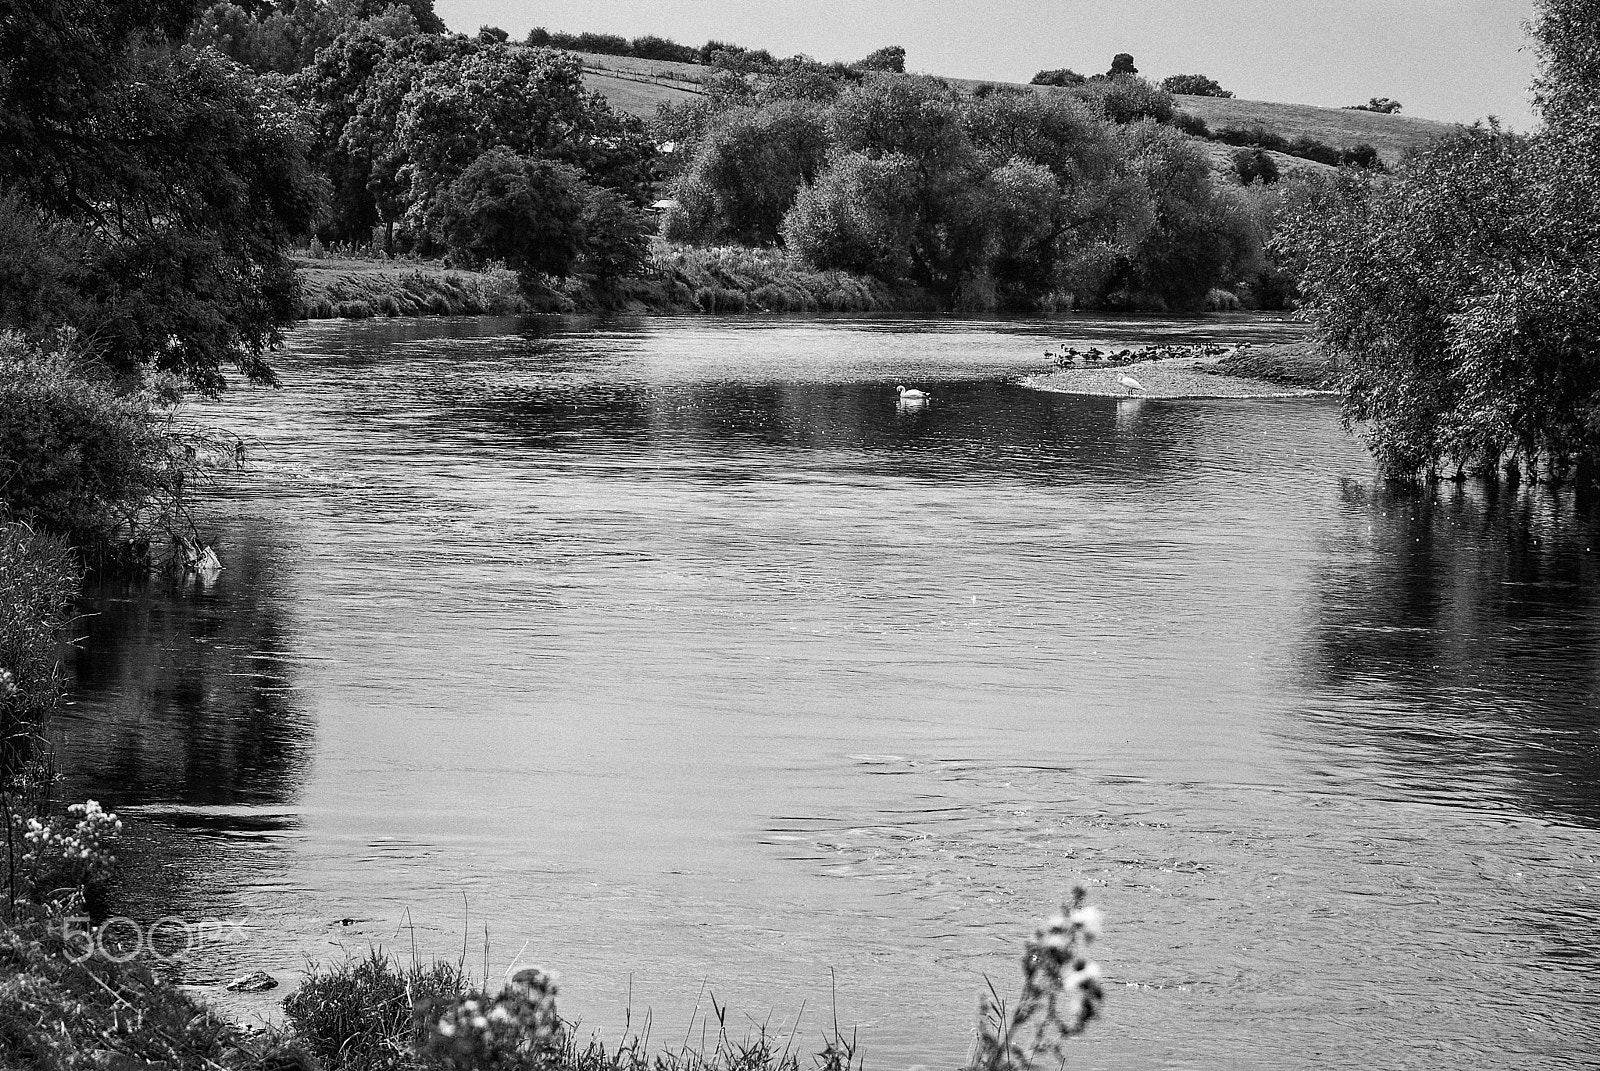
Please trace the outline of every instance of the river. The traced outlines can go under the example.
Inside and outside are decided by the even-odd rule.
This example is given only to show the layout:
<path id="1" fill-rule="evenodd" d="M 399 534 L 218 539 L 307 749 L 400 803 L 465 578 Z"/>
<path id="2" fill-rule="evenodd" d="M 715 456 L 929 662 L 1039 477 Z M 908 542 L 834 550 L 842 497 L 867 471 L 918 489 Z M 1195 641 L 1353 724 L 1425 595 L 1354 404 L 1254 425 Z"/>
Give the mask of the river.
<path id="1" fill-rule="evenodd" d="M 56 728 L 68 794 L 100 798 L 128 819 L 128 862 L 111 907 L 136 917 L 238 922 L 189 950 L 188 979 L 205 985 L 263 967 L 291 985 L 303 967 L 382 945 L 400 954 L 463 956 L 477 974 L 537 963 L 562 973 L 562 1012 L 609 1036 L 650 1014 L 657 1041 L 696 1037 L 715 997 L 738 1035 L 760 1022 L 810 1051 L 836 1016 L 874 1068 L 959 1065 L 986 980 L 1014 996 L 1023 938 L 1079 882 L 1105 911 L 1106 1017 L 1074 1045 L 1076 1068 L 1579 1067 L 1600 1054 L 1600 525 L 1549 490 L 1445 486 L 1418 499 L 1390 495 L 1326 398 L 1196 401 L 1088 398 L 1028 389 L 1046 344 L 1291 338 L 1297 327 L 1271 319 L 1010 321 L 751 319 L 397 321 L 306 325 L 291 335 L 279 390 L 237 388 L 191 415 L 244 438 L 245 471 L 221 477 L 199 509 L 226 567 L 212 584 L 103 590 L 87 605 L 72 709 Z M 898 382 L 933 391 L 930 405 L 897 407 Z"/>

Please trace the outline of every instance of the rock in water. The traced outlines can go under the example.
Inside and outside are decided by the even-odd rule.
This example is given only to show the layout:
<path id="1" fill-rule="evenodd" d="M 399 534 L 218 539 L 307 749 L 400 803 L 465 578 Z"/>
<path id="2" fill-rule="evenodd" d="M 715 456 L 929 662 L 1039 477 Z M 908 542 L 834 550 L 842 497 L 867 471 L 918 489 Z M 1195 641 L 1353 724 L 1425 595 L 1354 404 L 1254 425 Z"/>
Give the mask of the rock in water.
<path id="1" fill-rule="evenodd" d="M 236 979 L 225 986 L 226 990 L 233 992 L 250 993 L 263 992 L 277 987 L 278 983 L 272 976 L 263 971 L 259 971 L 253 974 Z"/>

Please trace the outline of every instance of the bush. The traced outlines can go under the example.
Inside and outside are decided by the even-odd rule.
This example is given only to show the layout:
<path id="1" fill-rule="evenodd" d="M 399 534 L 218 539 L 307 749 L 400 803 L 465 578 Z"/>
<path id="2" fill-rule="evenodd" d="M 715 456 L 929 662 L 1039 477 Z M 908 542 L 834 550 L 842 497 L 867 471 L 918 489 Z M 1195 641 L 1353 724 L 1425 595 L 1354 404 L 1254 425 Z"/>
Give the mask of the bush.
<path id="1" fill-rule="evenodd" d="M 1402 109 L 1401 103 L 1386 97 L 1375 97 L 1370 99 L 1368 103 L 1345 106 L 1345 110 L 1360 110 L 1386 114 L 1398 114 Z"/>
<path id="2" fill-rule="evenodd" d="M 1235 173 L 1242 185 L 1248 185 L 1259 180 L 1262 184 L 1274 184 L 1280 179 L 1280 173 L 1277 164 L 1267 153 L 1259 149 L 1241 148 L 1233 152 L 1232 165 Z"/>
<path id="3" fill-rule="evenodd" d="M 1056 86 L 1071 86 L 1083 84 L 1088 81 L 1086 77 L 1070 69 L 1063 69 L 1044 70 L 1038 71 L 1031 80 L 1031 84 L 1035 85 Z"/>
<path id="4" fill-rule="evenodd" d="M 1217 132 L 1214 136 L 1215 140 L 1234 146 L 1252 147 L 1284 153 L 1288 153 L 1290 145 L 1288 140 L 1258 125 L 1250 128 L 1228 127 Z"/>
<path id="5" fill-rule="evenodd" d="M 122 395 L 105 382 L 89 378 L 65 348 L 41 349 L 14 335 L 0 334 L 0 502 L 12 519 L 24 521 L 58 533 L 93 556 L 174 529 L 186 472 L 193 467 L 185 461 L 196 445 L 182 443 L 158 421 L 156 393 L 147 390 Z"/>
<path id="6" fill-rule="evenodd" d="M 883 71 L 893 73 L 905 73 L 905 49 L 901 46 L 895 45 L 878 49 L 852 65 L 860 70 Z"/>
<path id="7" fill-rule="evenodd" d="M 1106 118 L 1113 123 L 1124 125 L 1144 119 L 1152 119 L 1161 123 L 1169 123 L 1175 115 L 1176 105 L 1170 93 L 1135 75 L 1128 74 L 1093 83 L 1092 87 Z"/>
<path id="8" fill-rule="evenodd" d="M 1235 94 L 1222 88 L 1219 83 L 1202 74 L 1181 74 L 1169 76 L 1161 82 L 1161 88 L 1172 94 L 1207 96 L 1226 98 L 1232 98 Z"/>
<path id="9" fill-rule="evenodd" d="M 1213 136 L 1209 126 L 1203 118 L 1191 112 L 1181 109 L 1176 109 L 1171 120 L 1171 125 L 1189 135 L 1209 139 Z"/>

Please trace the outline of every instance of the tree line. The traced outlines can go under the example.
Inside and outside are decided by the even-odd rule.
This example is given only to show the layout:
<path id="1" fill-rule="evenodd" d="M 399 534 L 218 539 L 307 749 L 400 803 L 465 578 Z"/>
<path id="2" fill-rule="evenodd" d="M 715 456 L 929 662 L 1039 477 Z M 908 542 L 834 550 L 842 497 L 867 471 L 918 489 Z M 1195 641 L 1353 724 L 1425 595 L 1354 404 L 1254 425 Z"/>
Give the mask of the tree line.
<path id="1" fill-rule="evenodd" d="M 1268 266 L 1262 249 L 1271 227 L 1270 193 L 1244 190 L 1216 175 L 1206 152 L 1174 126 L 1170 94 L 1130 75 L 1061 94 L 984 84 L 971 92 L 936 78 L 871 72 L 844 79 L 823 65 L 797 58 L 760 77 L 712 80 L 706 99 L 662 108 L 652 127 L 670 145 L 674 205 L 665 222 L 667 236 L 686 243 L 779 246 L 818 268 L 847 270 L 912 285 L 967 307 L 1039 308 L 1069 300 L 1102 306 L 1195 309 L 1217 288 L 1254 287 Z"/>

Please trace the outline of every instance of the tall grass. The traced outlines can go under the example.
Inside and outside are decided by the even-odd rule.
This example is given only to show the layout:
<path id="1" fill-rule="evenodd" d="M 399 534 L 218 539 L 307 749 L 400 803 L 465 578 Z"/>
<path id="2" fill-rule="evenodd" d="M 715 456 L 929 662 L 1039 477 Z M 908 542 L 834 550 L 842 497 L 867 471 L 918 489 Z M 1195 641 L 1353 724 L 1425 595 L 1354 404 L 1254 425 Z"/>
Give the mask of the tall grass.
<path id="1" fill-rule="evenodd" d="M 556 978 L 536 967 L 517 972 L 496 992 L 471 987 L 461 963 L 401 966 L 377 951 L 311 976 L 285 1004 L 292 1035 L 329 1071 L 800 1071 L 806 1048 L 795 1033 L 774 1036 L 761 1026 L 736 1037 L 728 1031 L 728 1008 L 712 998 L 712 1015 L 701 1019 L 700 1042 L 694 1045 L 694 1021 L 677 1047 L 651 1047 L 648 1021 L 642 1033 L 628 1033 L 611 1048 L 595 1036 L 581 1041 L 577 1026 L 558 1016 Z M 1048 920 L 1026 944 L 1022 956 L 1023 984 L 1014 1004 L 1006 1004 L 992 986 L 980 1002 L 976 1040 L 967 1065 L 969 1071 L 1056 1070 L 1066 1063 L 1065 1042 L 1084 1031 L 1098 1014 L 1103 998 L 1099 968 L 1087 953 L 1100 928 L 1100 916 L 1079 887 L 1070 902 Z M 854 1037 L 846 1037 L 835 1020 L 808 1061 L 817 1071 L 858 1071 L 861 1063 Z"/>
<path id="2" fill-rule="evenodd" d="M 362 319 L 377 316 L 462 315 L 500 315 L 529 311 L 530 305 L 513 272 L 500 269 L 483 272 L 468 272 L 432 266 L 402 266 L 392 262 L 331 261 L 303 261 L 301 316 L 307 319 Z"/>
<path id="3" fill-rule="evenodd" d="M 781 249 L 734 246 L 702 247 L 657 242 L 651 250 L 650 272 L 666 290 L 666 296 L 676 307 L 705 312 L 871 312 L 928 309 L 936 306 L 931 296 L 915 289 L 897 288 L 874 278 L 838 271 L 820 271 L 806 266 Z"/>
<path id="4" fill-rule="evenodd" d="M 50 786 L 39 730 L 62 703 L 64 680 L 59 654 L 62 631 L 80 582 L 77 562 L 63 538 L 39 532 L 20 522 L 0 523 L 0 801 L 5 805 L 0 817 L 8 821 L 19 792 L 23 798 L 22 810 L 37 810 Z"/>

